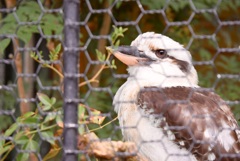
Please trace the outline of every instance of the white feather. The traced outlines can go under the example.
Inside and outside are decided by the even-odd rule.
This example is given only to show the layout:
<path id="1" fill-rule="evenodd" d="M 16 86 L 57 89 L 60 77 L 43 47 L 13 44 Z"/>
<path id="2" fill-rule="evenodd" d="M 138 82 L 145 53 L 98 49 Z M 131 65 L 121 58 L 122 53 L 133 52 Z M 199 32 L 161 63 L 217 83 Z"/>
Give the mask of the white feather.
<path id="1" fill-rule="evenodd" d="M 135 103 L 140 87 L 137 83 L 133 83 L 133 81 L 127 81 L 118 91 L 114 98 L 114 103 L 115 109 L 119 116 L 119 121 L 120 125 L 123 135 L 126 140 L 135 142 L 140 149 L 140 153 L 144 156 L 151 161 L 166 161 L 164 160 L 173 161 L 197 161 L 195 157 L 192 155 L 185 149 L 180 149 L 172 140 L 174 135 L 169 133 L 169 137 L 166 137 L 161 129 L 154 127 L 147 117 L 143 117 L 141 113 L 137 108 Z"/>
<path id="2" fill-rule="evenodd" d="M 140 147 L 140 153 L 149 160 L 154 161 L 166 161 L 164 160 L 173 161 L 197 161 L 195 157 L 190 152 L 183 148 L 178 147 L 173 141 L 175 138 L 174 134 L 168 130 L 168 136 L 164 135 L 163 131 L 159 128 L 154 127 L 149 119 L 143 116 L 135 104 L 139 90 L 145 86 L 152 86 L 167 87 L 178 86 L 197 87 L 198 79 L 196 71 L 191 62 L 191 56 L 188 51 L 183 48 L 180 44 L 165 36 L 149 32 L 139 36 L 133 41 L 131 45 L 136 47 L 141 50 L 149 57 L 157 61 L 147 66 L 132 66 L 128 68 L 129 77 L 125 83 L 120 88 L 115 95 L 113 103 L 115 107 L 115 111 L 119 114 L 119 121 L 124 138 L 127 140 L 135 142 Z M 189 73 L 185 73 L 179 69 L 178 65 L 173 63 L 171 59 L 161 60 L 156 60 L 158 59 L 149 47 L 167 49 L 169 55 L 177 59 L 185 61 L 189 63 Z"/>
<path id="3" fill-rule="evenodd" d="M 232 128 L 223 121 L 222 122 L 222 130 L 218 132 L 218 134 L 217 138 L 222 146 L 226 149 L 224 150 L 229 151 L 234 144 L 235 143 L 235 139 L 233 137 L 232 139 L 231 133 L 230 135 L 232 129 L 230 129 Z"/>

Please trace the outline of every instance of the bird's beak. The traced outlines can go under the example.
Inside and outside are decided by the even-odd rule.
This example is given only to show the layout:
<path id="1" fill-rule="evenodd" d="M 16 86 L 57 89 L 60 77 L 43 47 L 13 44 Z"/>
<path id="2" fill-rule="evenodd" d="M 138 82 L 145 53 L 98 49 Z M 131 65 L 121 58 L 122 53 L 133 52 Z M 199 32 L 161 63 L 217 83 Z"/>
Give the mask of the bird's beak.
<path id="1" fill-rule="evenodd" d="M 114 49 L 113 49 L 110 47 L 108 47 L 106 48 L 108 52 L 110 52 L 117 58 L 122 62 L 127 65 L 130 66 L 138 65 L 141 62 L 145 62 L 147 60 L 146 56 L 135 47 L 131 46 L 119 46 L 118 48 Z"/>

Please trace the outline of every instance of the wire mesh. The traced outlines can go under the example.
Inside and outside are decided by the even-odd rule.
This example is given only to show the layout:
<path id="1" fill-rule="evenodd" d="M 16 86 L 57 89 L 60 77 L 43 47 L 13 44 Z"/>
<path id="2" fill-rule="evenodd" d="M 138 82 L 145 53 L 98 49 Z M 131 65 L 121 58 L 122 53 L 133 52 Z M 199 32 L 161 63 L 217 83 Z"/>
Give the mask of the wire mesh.
<path id="1" fill-rule="evenodd" d="M 145 147 L 157 144 L 162 146 L 164 150 L 155 152 L 163 155 L 167 152 L 166 160 L 176 157 L 181 158 L 179 154 L 167 150 L 163 140 L 167 138 L 168 134 L 161 136 L 159 140 L 152 138 L 145 140 L 140 137 L 136 146 L 131 135 L 124 142 L 122 140 L 122 133 L 134 133 L 143 135 L 145 131 L 141 131 L 141 120 L 151 119 L 146 115 L 142 116 L 129 126 L 119 125 L 117 115 L 112 104 L 113 99 L 117 91 L 129 76 L 126 71 L 126 66 L 111 56 L 105 47 L 116 45 L 129 45 L 140 34 L 150 31 L 163 34 L 177 41 L 190 51 L 199 77 L 199 85 L 220 95 L 231 108 L 237 121 L 239 121 L 240 92 L 240 50 L 239 46 L 240 4 L 239 0 L 211 0 L 207 1 L 185 0 L 148 1 L 144 0 L 106 0 L 102 1 L 88 0 L 59 1 L 55 0 L 1 0 L 0 5 L 0 129 L 0 160 L 93 160 L 97 158 L 112 160 L 128 159 L 145 160 L 141 153 Z M 158 124 L 163 118 L 158 113 L 152 120 L 158 117 Z M 224 155 L 219 158 L 207 158 L 211 160 L 224 160 Z M 231 160 L 237 160 L 238 156 L 231 154 Z M 192 144 L 186 151 L 187 157 L 191 151 Z M 136 100 L 130 100 L 127 104 L 136 104 Z M 138 87 L 140 85 L 137 78 L 134 78 Z M 132 119 L 131 112 L 125 116 Z M 156 149 L 146 149 L 146 151 L 154 152 Z M 172 125 L 173 130 L 178 128 Z M 114 40 L 114 32 L 117 36 Z"/>

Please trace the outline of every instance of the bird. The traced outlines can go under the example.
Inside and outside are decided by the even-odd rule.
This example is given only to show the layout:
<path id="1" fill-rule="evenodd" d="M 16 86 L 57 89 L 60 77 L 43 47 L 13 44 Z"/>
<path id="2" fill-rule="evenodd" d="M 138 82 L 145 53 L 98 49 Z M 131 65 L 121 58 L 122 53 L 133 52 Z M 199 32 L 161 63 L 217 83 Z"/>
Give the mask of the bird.
<path id="1" fill-rule="evenodd" d="M 126 81 L 117 91 L 114 97 L 113 102 L 114 109 L 118 115 L 119 124 L 124 140 L 134 142 L 138 148 L 138 153 L 142 160 L 155 161 L 232 161 L 240 160 L 240 132 L 238 124 L 234 116 L 229 107 L 223 99 L 212 90 L 205 88 L 199 86 L 197 72 L 193 65 L 191 54 L 184 46 L 165 35 L 152 32 L 147 32 L 137 36 L 137 38 L 131 42 L 131 45 L 112 47 L 112 54 L 123 63 L 127 65 L 128 77 Z"/>

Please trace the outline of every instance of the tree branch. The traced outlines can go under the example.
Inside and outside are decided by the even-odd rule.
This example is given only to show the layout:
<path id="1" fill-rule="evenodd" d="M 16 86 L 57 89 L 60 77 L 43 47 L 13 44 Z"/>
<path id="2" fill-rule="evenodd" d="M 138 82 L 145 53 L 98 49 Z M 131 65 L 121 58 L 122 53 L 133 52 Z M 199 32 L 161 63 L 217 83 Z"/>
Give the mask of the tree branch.
<path id="1" fill-rule="evenodd" d="M 81 150 L 85 150 L 88 154 L 96 157 L 97 158 L 105 159 L 110 160 L 118 160 L 137 161 L 147 161 L 147 160 L 138 154 L 138 149 L 134 143 L 132 142 L 112 141 L 103 141 L 98 138 L 95 133 L 88 133 L 88 134 L 81 136 L 79 136 L 78 147 Z"/>
<path id="2" fill-rule="evenodd" d="M 107 35 L 109 32 L 111 24 L 111 18 L 109 14 L 108 13 L 104 13 L 104 15 L 100 31 L 99 35 Z M 107 40 L 105 39 L 99 39 L 98 43 L 98 47 L 97 48 L 100 52 L 104 53 L 106 44 L 107 44 Z M 98 69 L 102 67 L 102 65 L 96 65 L 93 70 L 93 73 L 98 73 L 96 72 L 100 70 Z M 109 6 L 109 1 L 105 0 L 107 1 L 104 1 L 104 8 L 110 7 Z M 98 74 L 95 78 L 95 80 L 99 80 L 100 75 Z M 95 87 L 99 86 L 98 85 L 98 83 L 93 83 L 92 85 Z"/>

